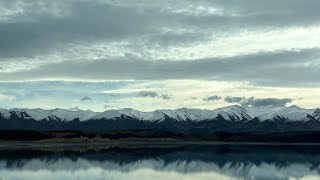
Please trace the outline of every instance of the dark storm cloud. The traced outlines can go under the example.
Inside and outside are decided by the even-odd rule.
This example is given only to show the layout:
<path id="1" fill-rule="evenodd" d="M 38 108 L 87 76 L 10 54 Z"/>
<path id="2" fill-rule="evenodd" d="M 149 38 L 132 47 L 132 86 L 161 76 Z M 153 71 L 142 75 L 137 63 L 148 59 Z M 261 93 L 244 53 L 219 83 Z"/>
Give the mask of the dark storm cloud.
<path id="1" fill-rule="evenodd" d="M 172 99 L 172 95 L 170 94 L 159 94 L 155 92 L 151 91 L 140 91 L 139 93 L 138 91 L 137 97 L 147 97 L 154 98 L 158 98 L 166 100 L 168 100 Z"/>
<path id="2" fill-rule="evenodd" d="M 0 15 L 0 61 L 6 62 L 21 57 L 35 59 L 40 54 L 60 53 L 77 45 L 86 45 L 86 43 L 122 42 L 136 37 L 141 41 L 126 45 L 135 50 L 139 49 L 143 55 L 145 49 L 157 49 L 162 47 L 175 46 L 183 48 L 187 43 L 194 44 L 206 41 L 208 33 L 213 33 L 218 37 L 224 37 L 223 32 L 236 35 L 238 30 L 257 30 L 267 28 L 283 28 L 300 26 L 306 28 L 310 26 L 320 24 L 319 0 L 281 0 L 260 1 L 252 0 L 232 0 L 194 1 L 190 0 L 178 1 L 169 0 L 165 1 L 112 1 L 66 0 L 49 1 L 37 0 L 25 2 L 0 0 L 0 8 L 9 9 L 5 14 Z M 314 86 L 319 84 L 319 49 L 313 49 L 297 51 L 286 47 L 272 53 L 263 52 L 263 48 L 255 54 L 247 55 L 236 54 L 233 58 L 206 58 L 189 61 L 183 58 L 173 62 L 168 59 L 153 61 L 146 60 L 142 55 L 140 59 L 127 52 L 123 59 L 97 59 L 76 60 L 64 59 L 58 63 L 42 65 L 32 61 L 35 65 L 33 69 L 25 69 L 10 73 L 10 67 L 5 64 L 1 65 L 7 72 L 0 72 L 0 81 L 14 81 L 52 79 L 62 80 L 66 79 L 89 80 L 146 80 L 193 79 L 231 81 L 246 81 L 258 84 L 274 86 L 300 86 L 307 85 Z M 18 9 L 17 13 L 7 13 Z M 288 49 L 288 51 L 278 52 L 282 49 Z M 53 62 L 48 57 L 48 63 Z M 6 20 L 1 19 L 4 15 Z M 215 9 L 210 12 L 210 8 Z"/>
<path id="3" fill-rule="evenodd" d="M 236 30 L 240 28 L 251 28 L 276 27 L 318 24 L 320 21 L 318 8 L 320 5 L 320 0 L 280 0 L 259 1 L 253 0 L 238 0 L 228 1 L 222 0 L 204 1 L 193 1 L 189 0 L 181 1 L 164 1 L 160 0 L 152 1 L 147 0 L 141 1 L 122 1 L 72 0 L 41 1 L 39 0 L 21 2 L 16 0 L 0 0 L 0 7 L 14 11 L 14 9 L 21 8 L 22 10 L 2 21 L 0 20 L 0 57 L 35 57 L 36 55 L 62 51 L 71 44 L 81 44 L 90 42 L 113 41 L 119 41 L 138 36 L 143 36 L 147 44 L 142 45 L 153 47 L 156 45 L 164 46 L 195 42 L 206 39 L 207 32 L 219 32 L 227 30 Z M 212 8 L 217 9 L 217 12 L 212 14 L 205 12 L 195 13 L 200 8 Z M 175 33 L 180 28 L 197 28 L 198 32 Z M 161 28 L 172 28 L 172 32 L 162 33 Z M 191 8 L 191 13 L 186 10 L 181 10 L 181 8 Z"/>
<path id="4" fill-rule="evenodd" d="M 25 3 L 30 3 L 25 13 L 20 16 L 13 19 L 12 22 L 0 22 L 0 38 L 2 42 L 0 45 L 0 53 L 2 57 L 31 56 L 41 53 L 47 53 L 52 50 L 62 50 L 65 44 L 71 43 L 92 42 L 99 41 L 104 39 L 111 40 L 120 39 L 146 32 L 152 19 L 152 16 L 144 16 L 140 14 L 133 8 L 120 7 L 89 1 L 58 1 L 54 3 L 47 1 L 47 3 L 39 3 L 39 1 Z M 38 12 L 38 8 L 46 7 L 50 11 L 54 4 L 62 4 L 60 8 L 67 12 L 61 16 L 55 16 L 49 13 L 43 12 Z"/>
<path id="5" fill-rule="evenodd" d="M 228 96 L 224 98 L 225 101 L 229 103 L 240 103 L 240 102 L 245 100 L 245 97 L 232 97 Z"/>
<path id="6" fill-rule="evenodd" d="M 221 96 L 213 95 L 215 96 L 211 96 L 203 99 L 205 101 L 216 101 L 221 99 Z"/>
<path id="7" fill-rule="evenodd" d="M 68 94 L 62 92 L 63 97 L 75 99 L 89 95 L 88 89 L 92 89 L 93 81 L 121 80 L 115 82 L 119 84 L 141 80 L 149 80 L 155 82 L 159 80 L 195 80 L 224 81 L 250 84 L 251 88 L 260 89 L 264 86 L 313 88 L 320 87 L 320 48 L 319 42 L 320 22 L 320 0 L 314 0 L 184 0 L 31 0 L 0 0 L 0 82 L 9 84 L 17 80 L 11 91 L 19 91 L 24 84 L 33 84 L 29 81 L 57 80 L 62 82 L 71 80 L 92 82 L 86 87 L 78 86 L 67 88 Z M 237 97 L 228 97 L 226 101 L 251 106 L 285 105 L 291 102 L 291 99 L 279 99 L 269 98 L 261 99 Z M 144 97 L 168 100 L 177 100 L 170 94 L 163 94 L 156 92 L 138 92 L 138 97 Z M 219 100 L 218 96 L 204 98 L 200 96 L 188 99 L 210 101 Z M 50 89 L 49 94 L 58 87 L 50 82 L 44 89 Z M 111 99 L 122 98 L 122 95 L 109 94 Z M 110 89 L 120 89 L 127 86 L 121 85 Z M 104 92 L 104 88 L 98 87 L 99 91 Z M 180 86 L 180 82 L 174 85 Z"/>
<path id="8" fill-rule="evenodd" d="M 212 80 L 235 81 L 246 81 L 257 84 L 283 86 L 297 86 L 308 85 L 312 86 L 319 85 L 319 79 L 320 75 L 318 58 L 320 54 L 320 49 L 310 49 L 312 50 L 292 51 L 288 51 L 277 53 L 265 53 L 253 55 L 247 55 L 235 57 L 219 59 L 203 59 L 188 61 L 166 61 L 162 60 L 156 61 L 142 60 L 114 59 L 106 60 L 106 59 L 91 61 L 69 61 L 41 66 L 31 70 L 8 73 L 6 72 L 0 72 L 0 81 L 10 81 L 52 79 L 62 79 L 111 80 L 156 80 L 179 79 L 193 79 Z"/>
<path id="9" fill-rule="evenodd" d="M 285 106 L 287 104 L 292 102 L 294 100 L 287 98 L 280 99 L 276 98 L 268 98 L 256 99 L 253 97 L 252 97 L 243 102 L 243 105 L 249 105 L 257 107 L 264 106 Z"/>
<path id="10" fill-rule="evenodd" d="M 256 107 L 267 106 L 284 106 L 293 101 L 293 99 L 287 98 L 258 98 L 252 97 L 248 98 L 244 97 L 234 97 L 228 96 L 224 98 L 225 101 L 229 103 L 237 103 L 243 105 Z"/>
<path id="11" fill-rule="evenodd" d="M 155 92 L 151 91 L 140 91 L 137 95 L 137 97 L 149 97 L 154 98 L 159 96 L 159 94 Z"/>

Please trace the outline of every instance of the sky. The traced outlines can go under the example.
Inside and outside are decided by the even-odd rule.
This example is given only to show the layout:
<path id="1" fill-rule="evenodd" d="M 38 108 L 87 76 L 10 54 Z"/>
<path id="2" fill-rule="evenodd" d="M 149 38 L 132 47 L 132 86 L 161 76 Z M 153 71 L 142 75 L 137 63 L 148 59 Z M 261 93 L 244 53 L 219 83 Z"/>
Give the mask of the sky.
<path id="1" fill-rule="evenodd" d="M 75 110 L 80 109 L 98 111 L 110 109 L 131 108 L 143 111 L 150 111 L 158 109 L 196 108 L 207 109 L 214 109 L 234 104 L 254 106 L 287 106 L 296 105 L 306 108 L 320 107 L 320 21 L 319 0 L 208 0 L 60 0 L 51 1 L 47 0 L 0 0 L 0 108 L 41 108 L 45 109 L 60 108 Z"/>

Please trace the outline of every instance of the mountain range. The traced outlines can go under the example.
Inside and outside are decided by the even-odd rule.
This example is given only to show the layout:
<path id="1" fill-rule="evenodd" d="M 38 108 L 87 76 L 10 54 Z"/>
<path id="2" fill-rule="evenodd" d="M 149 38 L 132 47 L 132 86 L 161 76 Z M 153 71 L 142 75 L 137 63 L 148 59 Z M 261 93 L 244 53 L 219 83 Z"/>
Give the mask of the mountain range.
<path id="1" fill-rule="evenodd" d="M 52 110 L 36 109 L 0 109 L 0 130 L 34 130 L 45 131 L 68 130 L 95 131 L 120 130 L 130 130 L 153 129 L 164 130 L 177 133 L 184 132 L 201 133 L 210 132 L 279 132 L 302 131 L 316 131 L 320 130 L 320 109 L 306 109 L 295 106 L 286 107 L 284 106 L 268 106 L 254 107 L 234 105 L 213 110 L 195 109 L 184 108 L 173 110 L 158 110 L 151 112 L 143 112 L 128 108 L 116 110 L 109 110 L 102 112 L 95 112 L 88 110 L 79 110 L 75 111 L 57 108 Z"/>

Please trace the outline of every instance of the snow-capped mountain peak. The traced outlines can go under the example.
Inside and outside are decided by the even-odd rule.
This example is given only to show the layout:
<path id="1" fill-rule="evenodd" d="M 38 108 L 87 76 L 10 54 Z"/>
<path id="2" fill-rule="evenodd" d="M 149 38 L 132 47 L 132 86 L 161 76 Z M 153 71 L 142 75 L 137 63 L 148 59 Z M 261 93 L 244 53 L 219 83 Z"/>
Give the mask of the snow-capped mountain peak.
<path id="1" fill-rule="evenodd" d="M 252 118 L 248 113 L 246 108 L 236 105 L 232 105 L 234 106 L 223 107 L 225 108 L 219 108 L 213 111 L 218 115 L 220 115 L 226 120 L 235 120 L 237 121 L 245 119 L 246 120 L 251 120 Z"/>
<path id="2" fill-rule="evenodd" d="M 150 112 L 145 112 L 127 108 L 116 110 L 107 110 L 103 112 L 95 112 L 88 110 L 80 110 L 74 111 L 56 108 L 51 110 L 37 109 L 12 109 L 8 110 L 4 109 L 0 109 L 0 117 L 7 119 L 13 114 L 24 119 L 33 119 L 39 121 L 44 119 L 51 120 L 70 121 L 76 119 L 83 121 L 94 119 L 103 119 L 110 120 L 123 117 L 123 116 L 142 121 L 159 122 L 163 121 L 167 118 L 176 121 L 196 121 L 194 122 L 209 120 L 214 120 L 219 116 L 228 121 L 233 121 L 250 120 L 256 117 L 262 121 L 269 120 L 273 120 L 278 118 L 282 118 L 288 121 L 305 121 L 309 120 L 309 116 L 312 116 L 316 119 L 320 119 L 320 110 L 299 108 L 298 106 L 284 107 L 253 107 L 233 105 L 213 110 L 183 108 L 172 110 L 158 110 Z"/>
<path id="3" fill-rule="evenodd" d="M 262 114 L 258 116 L 257 115 L 258 119 L 263 121 L 266 120 L 272 120 L 278 118 L 282 118 L 287 120 L 288 121 L 308 121 L 309 119 L 308 115 L 314 110 L 312 110 L 300 108 L 301 107 L 295 106 L 286 107 L 282 106 L 284 107 L 277 107 L 273 108 Z"/>
<path id="4" fill-rule="evenodd" d="M 11 115 L 9 110 L 5 109 L 0 109 L 0 117 L 6 118 L 6 119 L 10 117 L 10 115 Z"/>
<path id="5" fill-rule="evenodd" d="M 312 115 L 315 119 L 320 120 L 320 109 L 318 108 L 317 108 Z"/>
<path id="6" fill-rule="evenodd" d="M 63 109 L 58 108 L 50 110 L 46 110 L 38 108 L 36 109 L 20 109 L 14 108 L 16 109 L 12 109 L 8 110 L 10 114 L 14 114 L 18 116 L 19 117 L 26 119 L 33 119 L 38 121 L 46 119 L 47 120 L 51 120 L 49 119 L 55 120 L 70 121 L 78 118 L 81 121 L 90 119 L 92 116 L 96 114 L 96 112 L 93 112 L 88 110 L 84 111 L 82 110 L 74 111 Z M 7 116 L 7 118 L 9 117 L 11 116 Z"/>

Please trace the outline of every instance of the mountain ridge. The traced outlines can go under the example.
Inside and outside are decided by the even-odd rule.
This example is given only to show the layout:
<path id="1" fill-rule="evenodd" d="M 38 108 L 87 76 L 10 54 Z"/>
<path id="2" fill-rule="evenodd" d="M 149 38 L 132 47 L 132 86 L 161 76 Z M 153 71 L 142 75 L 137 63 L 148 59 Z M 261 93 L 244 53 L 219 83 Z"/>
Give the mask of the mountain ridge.
<path id="1" fill-rule="evenodd" d="M 107 110 L 103 112 L 95 112 L 88 110 L 79 110 L 75 111 L 57 108 L 49 110 L 37 109 L 0 109 L 0 129 L 5 129 L 44 130 L 108 130 L 139 129 L 155 129 L 166 130 L 174 132 L 183 132 L 181 131 L 196 132 L 206 131 L 210 132 L 223 131 L 230 132 L 263 131 L 303 131 L 320 130 L 320 109 L 306 109 L 296 106 L 284 107 L 286 106 L 270 107 L 254 107 L 233 105 L 212 110 L 200 109 L 193 109 L 183 108 L 172 110 L 158 110 L 150 112 L 144 112 L 128 108 L 116 110 Z"/>
<path id="2" fill-rule="evenodd" d="M 261 120 L 267 120 L 271 119 L 277 115 L 281 115 L 286 118 L 288 115 L 288 117 L 296 115 L 292 113 L 295 113 L 301 116 L 301 114 L 305 115 L 309 114 L 320 118 L 320 108 L 313 109 L 309 109 L 301 108 L 297 106 L 292 106 L 288 107 L 284 106 L 254 107 L 234 105 L 224 107 L 211 110 L 205 109 L 188 108 L 170 109 L 161 109 L 153 111 L 145 112 L 147 111 L 139 111 L 131 108 L 115 109 L 108 110 L 101 112 L 96 112 L 89 110 L 72 110 L 57 108 L 48 110 L 39 108 L 34 109 L 22 108 L 4 109 L 0 109 L 0 115 L 5 118 L 9 118 L 12 112 L 20 115 L 32 118 L 35 120 L 41 120 L 45 119 L 49 117 L 56 117 L 62 120 L 74 120 L 75 118 L 79 118 L 79 120 L 102 119 L 111 119 L 122 115 L 126 115 L 140 120 L 158 120 L 163 118 L 164 114 L 172 118 L 179 120 L 190 120 L 199 121 L 204 120 L 213 119 L 220 115 L 227 120 L 231 120 L 230 116 L 239 120 L 244 119 L 253 119 L 256 117 Z M 297 117 L 293 117 L 297 120 L 301 120 Z M 158 119 L 154 116 L 158 116 Z"/>

